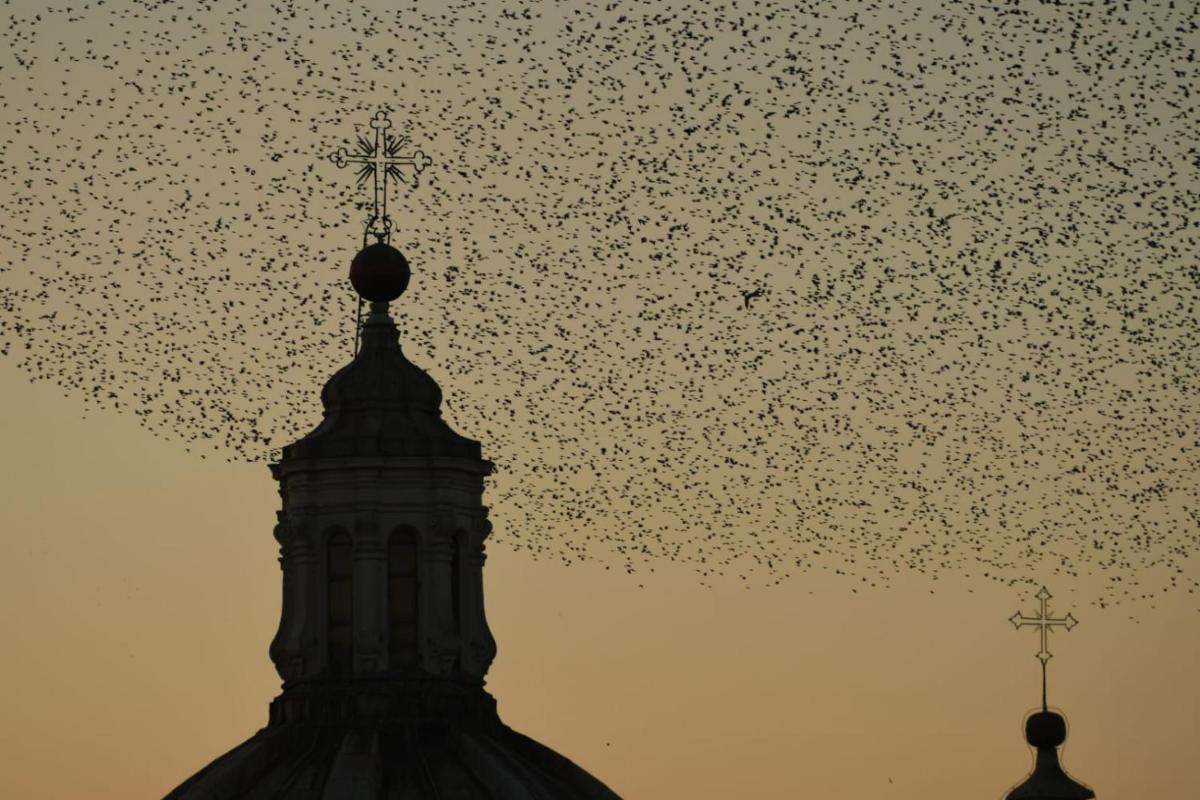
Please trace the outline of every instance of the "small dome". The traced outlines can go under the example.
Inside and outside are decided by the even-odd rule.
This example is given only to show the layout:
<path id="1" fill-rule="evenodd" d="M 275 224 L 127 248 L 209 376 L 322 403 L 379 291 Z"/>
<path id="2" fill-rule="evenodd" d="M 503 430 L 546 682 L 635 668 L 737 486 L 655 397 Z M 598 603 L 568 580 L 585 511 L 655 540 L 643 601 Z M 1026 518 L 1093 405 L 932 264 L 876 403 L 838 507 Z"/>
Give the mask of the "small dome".
<path id="1" fill-rule="evenodd" d="M 1006 800 L 1091 800 L 1096 795 L 1089 787 L 1077 781 L 1067 774 L 1060 763 L 1057 749 L 1065 741 L 1067 730 L 1065 717 L 1059 714 L 1044 708 L 1028 716 L 1025 726 L 1026 739 L 1037 751 L 1033 771 L 1025 780 L 1006 795 Z"/>
<path id="2" fill-rule="evenodd" d="M 325 411 L 322 423 L 302 439 L 283 447 L 283 462 L 313 458 L 353 456 L 453 456 L 481 461 L 480 444 L 453 431 L 440 414 L 442 392 L 433 378 L 406 358 L 400 347 L 398 330 L 387 312 L 387 303 L 373 300 L 370 314 L 362 328 L 361 348 L 353 360 L 332 376 L 321 391 L 321 398 Z"/>
<path id="3" fill-rule="evenodd" d="M 405 290 L 409 282 L 411 274 L 407 260 L 400 251 L 381 241 L 363 248 L 353 259 L 350 269 L 350 280 L 357 293 L 366 300 L 374 302 L 389 302 L 399 297 Z"/>

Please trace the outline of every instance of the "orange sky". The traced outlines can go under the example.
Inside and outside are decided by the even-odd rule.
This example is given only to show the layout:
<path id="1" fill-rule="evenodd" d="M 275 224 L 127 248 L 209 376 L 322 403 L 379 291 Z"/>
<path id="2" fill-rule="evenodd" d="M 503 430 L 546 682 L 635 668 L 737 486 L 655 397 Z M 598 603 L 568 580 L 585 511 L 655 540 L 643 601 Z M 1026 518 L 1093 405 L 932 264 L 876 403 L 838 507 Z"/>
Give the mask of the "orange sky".
<path id="1" fill-rule="evenodd" d="M 818 575 L 763 589 L 699 586 L 689 571 L 661 568 L 652 576 L 622 576 L 589 564 L 568 567 L 527 558 L 496 542 L 485 570 L 488 614 L 500 651 L 487 681 L 506 723 L 559 749 L 629 798 L 680 798 L 836 796 L 920 799 L 961 794 L 999 798 L 1031 765 L 1019 728 L 1039 696 L 1036 636 L 1014 631 L 1006 617 L 1037 608 L 1029 592 L 912 576 L 886 590 L 852 593 L 849 582 Z M 280 588 L 271 526 L 277 497 L 265 466 L 204 461 L 150 435 L 127 418 L 106 414 L 81 417 L 77 403 L 7 367 L 3 369 L 3 519 L 0 633 L 9 644 L 1 667 L 8 723 L 0 734 L 7 757 L 0 794 L 32 800 L 155 798 L 261 726 L 279 683 L 265 652 L 277 622 Z M 1200 785 L 1194 754 L 1200 735 L 1200 644 L 1195 611 L 1181 593 L 1142 610 L 1135 622 L 1123 608 L 1100 610 L 1061 590 L 1050 608 L 1082 620 L 1071 633 L 1053 637 L 1050 697 L 1072 724 L 1064 764 L 1104 797 L 1191 796 Z"/>

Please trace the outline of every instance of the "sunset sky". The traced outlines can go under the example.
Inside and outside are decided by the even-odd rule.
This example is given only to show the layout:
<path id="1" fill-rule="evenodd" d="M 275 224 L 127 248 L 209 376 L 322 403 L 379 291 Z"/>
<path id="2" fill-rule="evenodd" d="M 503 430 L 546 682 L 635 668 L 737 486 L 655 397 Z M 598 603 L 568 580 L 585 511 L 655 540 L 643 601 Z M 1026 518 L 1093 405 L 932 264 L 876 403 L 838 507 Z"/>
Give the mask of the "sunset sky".
<path id="1" fill-rule="evenodd" d="M 326 157 L 364 134 L 380 108 L 434 164 L 389 201 L 413 283 L 395 307 L 405 353 L 442 385 L 444 416 L 498 465 L 485 494 L 494 526 L 485 569 L 487 611 L 500 651 L 487 680 L 504 722 L 569 756 L 626 798 L 1002 797 L 1032 766 L 1020 727 L 1041 693 L 1035 634 L 1007 622 L 1014 612 L 1034 613 L 1041 584 L 1080 626 L 1052 636 L 1049 701 L 1069 717 L 1064 766 L 1104 798 L 1200 795 L 1200 488 L 1200 140 L 1196 138 L 1200 11 L 1191 3 L 497 3 L 119 2 L 4 2 L 0 72 L 0 471 L 0 626 L 5 717 L 0 797 L 154 799 L 262 725 L 279 682 L 265 652 L 279 618 L 280 574 L 271 529 L 278 500 L 266 464 L 319 421 L 321 383 L 351 356 L 354 304 L 345 269 L 361 243 L 370 190 Z"/>

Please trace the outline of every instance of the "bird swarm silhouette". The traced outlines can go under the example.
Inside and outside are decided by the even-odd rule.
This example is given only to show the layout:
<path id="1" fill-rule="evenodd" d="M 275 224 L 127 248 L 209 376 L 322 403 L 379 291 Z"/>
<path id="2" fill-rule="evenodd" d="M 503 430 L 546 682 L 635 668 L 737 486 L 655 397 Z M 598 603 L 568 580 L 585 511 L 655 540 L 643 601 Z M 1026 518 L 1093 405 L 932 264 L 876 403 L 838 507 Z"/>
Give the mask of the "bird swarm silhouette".
<path id="1" fill-rule="evenodd" d="M 50 5 L 6 1 L 0 84 L 3 195 L 0 350 L 34 380 L 54 382 L 91 407 L 135 414 L 148 429 L 203 452 L 259 461 L 318 422 L 317 388 L 350 354 L 355 299 L 345 278 L 370 198 L 323 156 L 352 141 L 379 107 L 435 161 L 418 188 L 394 198 L 395 243 L 415 267 L 411 290 L 395 306 L 406 351 L 444 386 L 447 417 L 499 464 L 489 492 L 499 539 L 538 558 L 597 559 L 612 570 L 652 571 L 666 560 L 692 565 L 702 580 L 768 585 L 810 570 L 830 570 L 860 585 L 885 585 L 908 572 L 1024 582 L 1033 570 L 1094 580 L 1092 602 L 1106 605 L 1196 589 L 1200 535 L 1197 299 L 1199 295 L 1196 3 L 563 2 L 557 3 L 78 2 Z"/>

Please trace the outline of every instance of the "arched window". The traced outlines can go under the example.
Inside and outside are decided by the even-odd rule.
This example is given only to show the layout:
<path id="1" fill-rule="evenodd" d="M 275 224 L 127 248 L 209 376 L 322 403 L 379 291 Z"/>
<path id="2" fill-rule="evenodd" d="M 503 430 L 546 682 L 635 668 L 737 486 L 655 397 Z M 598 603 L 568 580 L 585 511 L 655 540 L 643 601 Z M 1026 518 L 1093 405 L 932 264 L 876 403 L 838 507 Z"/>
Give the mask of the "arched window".
<path id="1" fill-rule="evenodd" d="M 349 675 L 353 668 L 353 636 L 352 545 L 350 537 L 344 531 L 338 531 L 329 538 L 327 546 L 327 574 L 328 578 L 327 597 L 329 659 L 330 671 L 336 675 Z"/>
<path id="2" fill-rule="evenodd" d="M 391 533 L 388 544 L 388 600 L 389 648 L 390 660 L 393 665 L 415 663 L 417 656 L 417 603 L 418 599 L 417 568 L 417 544 L 415 532 L 405 527 Z"/>

